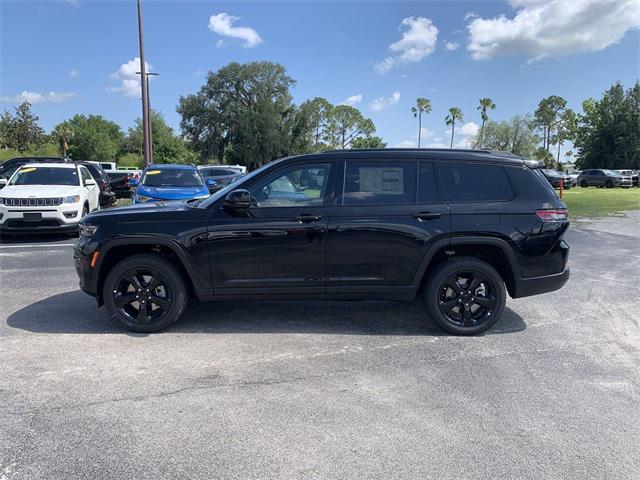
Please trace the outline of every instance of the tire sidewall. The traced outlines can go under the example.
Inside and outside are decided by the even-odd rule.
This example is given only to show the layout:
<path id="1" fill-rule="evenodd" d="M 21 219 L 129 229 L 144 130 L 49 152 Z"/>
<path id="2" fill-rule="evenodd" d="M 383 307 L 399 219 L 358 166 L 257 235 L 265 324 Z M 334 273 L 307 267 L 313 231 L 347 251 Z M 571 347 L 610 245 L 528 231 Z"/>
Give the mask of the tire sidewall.
<path id="1" fill-rule="evenodd" d="M 502 278 L 498 272 L 492 266 L 485 262 L 471 257 L 459 257 L 447 260 L 436 267 L 429 277 L 423 293 L 423 300 L 430 318 L 444 330 L 455 335 L 474 335 L 484 332 L 493 326 L 502 316 L 506 300 L 506 292 Z M 478 271 L 487 276 L 493 285 L 496 297 L 496 307 L 492 313 L 491 319 L 479 325 L 470 327 L 463 327 L 450 322 L 439 310 L 439 295 L 442 282 L 451 275 L 459 271 Z"/>
<path id="2" fill-rule="evenodd" d="M 116 264 L 109 272 L 105 280 L 103 288 L 103 300 L 109 316 L 118 324 L 128 330 L 141 333 L 150 333 L 162 330 L 179 319 L 186 307 L 187 301 L 186 285 L 179 271 L 168 261 L 156 255 L 143 254 L 130 257 Z M 162 317 L 154 322 L 144 325 L 132 322 L 120 313 L 115 304 L 112 293 L 121 274 L 128 270 L 141 267 L 157 270 L 164 277 L 169 284 L 172 294 L 172 303 L 167 313 Z"/>

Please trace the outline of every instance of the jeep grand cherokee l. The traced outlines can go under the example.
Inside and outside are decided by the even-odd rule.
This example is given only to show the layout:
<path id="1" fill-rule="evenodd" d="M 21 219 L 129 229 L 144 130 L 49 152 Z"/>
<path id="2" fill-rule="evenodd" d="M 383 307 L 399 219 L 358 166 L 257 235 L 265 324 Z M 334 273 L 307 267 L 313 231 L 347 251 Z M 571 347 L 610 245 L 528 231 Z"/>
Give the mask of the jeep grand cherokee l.
<path id="1" fill-rule="evenodd" d="M 119 324 L 132 331 L 151 332 L 166 328 L 182 315 L 191 294 L 201 300 L 300 298 L 423 300 L 429 317 L 453 334 L 476 334 L 489 328 L 502 316 L 507 292 L 514 299 L 560 289 L 570 276 L 567 264 L 569 247 L 562 238 L 569 225 L 566 207 L 537 168 L 539 164 L 515 156 L 484 151 L 386 149 L 338 151 L 292 157 L 269 163 L 204 200 L 150 202 L 91 214 L 82 221 L 74 258 L 81 289 L 93 296 Z"/>

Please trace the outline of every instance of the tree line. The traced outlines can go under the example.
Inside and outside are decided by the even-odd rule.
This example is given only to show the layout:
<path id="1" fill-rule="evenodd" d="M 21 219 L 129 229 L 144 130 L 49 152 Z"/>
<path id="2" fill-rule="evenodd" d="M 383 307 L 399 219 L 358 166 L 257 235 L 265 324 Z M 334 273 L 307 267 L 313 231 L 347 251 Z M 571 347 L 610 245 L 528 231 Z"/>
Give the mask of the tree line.
<path id="1" fill-rule="evenodd" d="M 176 108 L 181 117 L 179 134 L 175 133 L 159 112 L 152 112 L 154 162 L 195 163 L 214 162 L 258 166 L 268 161 L 288 155 L 346 148 L 383 148 L 387 145 L 377 136 L 374 122 L 354 106 L 343 104 L 334 105 L 320 96 L 295 105 L 289 90 L 296 84 L 282 65 L 269 62 L 232 63 L 208 75 L 204 84 L 196 93 L 180 97 Z M 575 155 L 579 168 L 640 168 L 640 81 L 626 91 L 619 82 L 603 93 L 602 98 L 584 100 L 580 114 L 568 108 L 565 98 L 554 95 L 542 99 L 533 113 L 503 121 L 489 119 L 490 112 L 497 108 L 493 99 L 480 98 L 476 108 L 479 113 L 481 125 L 471 147 L 510 151 L 518 155 L 542 160 L 547 166 L 562 168 L 560 154 L 563 143 L 571 140 L 577 152 L 567 152 L 567 159 Z M 76 115 L 58 124 L 48 134 L 41 128 L 27 101 L 10 112 L 5 110 L 0 119 L 0 160 L 22 155 L 63 155 L 78 159 L 119 162 L 124 165 L 142 165 L 142 123 L 140 119 L 125 132 L 115 123 L 99 115 Z M 421 96 L 409 110 L 418 121 L 418 148 L 422 143 L 422 118 L 432 112 L 431 100 Z M 460 107 L 450 107 L 444 121 L 451 133 L 449 144 L 453 149 L 457 125 L 464 121 L 464 113 Z"/>

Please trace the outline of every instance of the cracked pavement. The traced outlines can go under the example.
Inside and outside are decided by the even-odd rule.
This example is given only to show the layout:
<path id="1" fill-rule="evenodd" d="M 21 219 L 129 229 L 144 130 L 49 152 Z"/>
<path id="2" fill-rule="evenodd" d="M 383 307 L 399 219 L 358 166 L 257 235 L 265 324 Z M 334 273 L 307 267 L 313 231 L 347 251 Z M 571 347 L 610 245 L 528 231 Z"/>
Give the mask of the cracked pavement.
<path id="1" fill-rule="evenodd" d="M 192 304 L 180 323 L 165 333 L 149 335 L 130 334 L 117 329 L 90 297 L 78 291 L 68 239 L 27 239 L 0 247 L 0 479 L 129 479 L 218 478 L 256 479 L 375 478 L 639 478 L 640 470 L 640 211 L 572 226 L 566 238 L 571 247 L 572 278 L 562 291 L 508 302 L 504 318 L 486 335 L 468 338 L 447 336 L 426 320 L 421 305 L 387 302 L 269 301 Z"/>

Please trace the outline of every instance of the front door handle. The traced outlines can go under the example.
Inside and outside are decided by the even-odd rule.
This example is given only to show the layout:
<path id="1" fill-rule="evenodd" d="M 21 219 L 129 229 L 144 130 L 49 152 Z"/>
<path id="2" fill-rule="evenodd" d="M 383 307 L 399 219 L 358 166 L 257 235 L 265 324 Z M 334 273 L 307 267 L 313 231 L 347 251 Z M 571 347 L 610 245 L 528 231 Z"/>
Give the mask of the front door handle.
<path id="1" fill-rule="evenodd" d="M 436 219 L 441 217 L 442 213 L 438 212 L 418 212 L 412 216 L 420 221 Z"/>
<path id="2" fill-rule="evenodd" d="M 295 216 L 295 220 L 301 223 L 308 223 L 318 221 L 323 217 L 320 215 L 303 214 L 296 217 Z"/>

